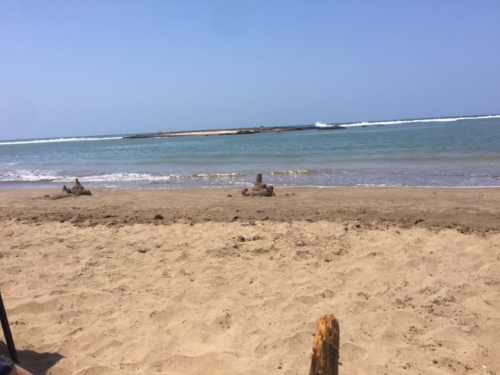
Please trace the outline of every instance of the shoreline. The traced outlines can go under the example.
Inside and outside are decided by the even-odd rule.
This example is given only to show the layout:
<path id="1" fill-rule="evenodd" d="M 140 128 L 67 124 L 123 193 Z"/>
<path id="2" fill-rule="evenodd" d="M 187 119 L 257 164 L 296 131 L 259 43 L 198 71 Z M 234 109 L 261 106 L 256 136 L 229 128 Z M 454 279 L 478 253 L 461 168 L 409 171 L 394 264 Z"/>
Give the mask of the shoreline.
<path id="1" fill-rule="evenodd" d="M 38 189 L 0 190 L 0 221 L 14 220 L 29 223 L 54 222 L 73 222 L 79 226 L 90 227 L 98 224 L 123 226 L 138 224 L 168 225 L 177 222 L 197 223 L 210 222 L 225 222 L 263 220 L 275 222 L 306 221 L 310 222 L 325 221 L 358 221 L 371 228 L 390 226 L 411 227 L 415 226 L 436 230 L 448 228 L 477 233 L 498 233 L 500 216 L 500 188 L 433 188 L 355 187 L 331 188 L 275 187 L 276 197 L 241 197 L 241 188 L 143 189 L 116 190 L 105 188 L 90 188 L 93 196 L 68 197 L 64 199 L 47 199 L 45 195 L 58 196 L 60 189 Z M 163 216 L 163 220 L 153 220 L 156 214 Z"/>
<path id="2" fill-rule="evenodd" d="M 479 186 L 448 186 L 444 185 L 434 186 L 432 185 L 420 186 L 380 185 L 354 185 L 350 186 L 344 185 L 323 185 L 319 186 L 311 185 L 287 185 L 271 184 L 277 189 L 472 189 L 500 189 L 500 185 L 494 186 L 483 185 Z M 186 186 L 188 185 L 177 186 L 159 187 L 156 187 L 161 184 L 153 184 L 135 187 L 125 186 L 121 187 L 113 186 L 104 186 L 100 184 L 96 184 L 86 181 L 85 186 L 94 189 L 108 189 L 111 191 L 134 191 L 169 190 L 213 189 L 217 190 L 226 189 L 238 189 L 243 190 L 245 185 L 237 186 L 233 185 L 221 186 Z M 12 191 L 21 190 L 25 191 L 34 190 L 52 190 L 57 189 L 63 185 L 70 185 L 74 182 L 71 179 L 59 182 L 46 182 L 42 183 L 35 181 L 26 181 L 22 182 L 12 181 L 7 181 L 0 182 L 0 191 Z M 32 185 L 41 185 L 44 184 L 53 184 L 55 187 L 41 186 L 37 187 Z M 249 181 L 247 185 L 252 185 Z M 12 185 L 7 187 L 4 185 Z"/>

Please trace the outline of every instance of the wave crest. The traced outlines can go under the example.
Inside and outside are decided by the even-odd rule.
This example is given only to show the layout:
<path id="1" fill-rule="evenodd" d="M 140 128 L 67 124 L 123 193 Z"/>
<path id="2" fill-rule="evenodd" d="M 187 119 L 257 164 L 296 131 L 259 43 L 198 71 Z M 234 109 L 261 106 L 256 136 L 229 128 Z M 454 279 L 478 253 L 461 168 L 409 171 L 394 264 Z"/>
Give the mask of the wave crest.
<path id="1" fill-rule="evenodd" d="M 327 124 L 319 122 L 316 122 L 315 125 L 317 127 L 333 127 L 334 125 Z"/>
<path id="2" fill-rule="evenodd" d="M 193 174 L 192 177 L 199 178 L 231 178 L 246 177 L 249 175 L 245 173 L 202 173 L 200 174 Z"/>
<path id="3" fill-rule="evenodd" d="M 58 138 L 50 139 L 28 140 L 10 141 L 4 142 L 0 142 L 0 145 L 7 145 L 30 144 L 34 144 L 53 143 L 66 142 L 89 141 L 96 141 L 109 140 L 124 139 L 120 136 L 118 137 L 103 137 L 95 138 L 97 137 L 83 138 L 74 137 L 72 138 Z"/>
<path id="4" fill-rule="evenodd" d="M 278 175 L 276 176 L 283 175 L 310 175 L 314 173 L 315 172 L 314 170 L 302 169 L 300 170 L 283 170 L 272 172 L 270 173 L 273 175 Z"/>
<path id="5" fill-rule="evenodd" d="M 468 117 L 448 118 L 423 119 L 407 120 L 382 121 L 374 122 L 363 122 L 347 124 L 340 125 L 346 127 L 365 126 L 382 125 L 393 125 L 415 123 L 420 123 L 443 122 L 454 122 L 464 120 L 479 119 L 483 119 L 500 118 L 500 115 L 496 116 L 497 115 L 493 116 Z"/>
<path id="6" fill-rule="evenodd" d="M 331 127 L 335 126 L 350 127 L 368 126 L 387 125 L 396 125 L 401 124 L 420 123 L 443 122 L 452 122 L 465 120 L 488 119 L 500 118 L 500 115 L 487 115 L 485 116 L 456 117 L 446 118 L 418 119 L 408 120 L 402 120 L 380 121 L 375 121 L 369 122 L 365 121 L 354 123 L 339 124 L 335 125 L 327 124 L 320 122 L 316 122 L 315 127 Z"/>

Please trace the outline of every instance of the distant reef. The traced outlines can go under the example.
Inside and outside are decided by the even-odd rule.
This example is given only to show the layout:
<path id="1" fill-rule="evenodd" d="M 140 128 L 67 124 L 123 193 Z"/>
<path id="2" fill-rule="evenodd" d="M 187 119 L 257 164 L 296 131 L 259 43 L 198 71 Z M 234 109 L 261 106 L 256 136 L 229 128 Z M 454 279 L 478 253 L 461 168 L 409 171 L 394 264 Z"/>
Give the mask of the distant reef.
<path id="1" fill-rule="evenodd" d="M 268 127 L 263 126 L 256 128 L 225 129 L 196 131 L 174 132 L 162 132 L 146 134 L 141 134 L 123 137 L 125 139 L 161 138 L 168 137 L 193 136 L 203 136 L 226 135 L 243 135 L 248 134 L 271 133 L 277 133 L 293 131 L 314 130 L 314 129 L 321 130 L 326 130 L 345 129 L 344 127 L 338 126 L 334 126 L 326 128 L 319 128 L 312 125 L 305 125 L 303 126 Z"/>

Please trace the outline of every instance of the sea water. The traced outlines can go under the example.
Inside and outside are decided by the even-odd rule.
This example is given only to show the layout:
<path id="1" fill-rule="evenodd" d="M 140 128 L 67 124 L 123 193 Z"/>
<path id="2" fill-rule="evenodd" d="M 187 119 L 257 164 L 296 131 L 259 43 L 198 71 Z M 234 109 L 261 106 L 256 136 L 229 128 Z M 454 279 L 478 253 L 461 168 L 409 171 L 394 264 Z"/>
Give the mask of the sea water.
<path id="1" fill-rule="evenodd" d="M 85 187 L 100 187 L 146 189 L 204 187 L 237 187 L 248 186 L 254 181 L 256 172 L 263 172 L 265 183 L 277 186 L 398 186 L 485 187 L 500 186 L 500 115 L 480 117 L 348 123 L 344 130 L 320 130 L 313 126 L 310 130 L 259 134 L 132 139 L 124 139 L 122 135 L 28 140 L 0 140 L 0 188 L 42 188 L 72 185 L 72 180 L 77 177 Z"/>

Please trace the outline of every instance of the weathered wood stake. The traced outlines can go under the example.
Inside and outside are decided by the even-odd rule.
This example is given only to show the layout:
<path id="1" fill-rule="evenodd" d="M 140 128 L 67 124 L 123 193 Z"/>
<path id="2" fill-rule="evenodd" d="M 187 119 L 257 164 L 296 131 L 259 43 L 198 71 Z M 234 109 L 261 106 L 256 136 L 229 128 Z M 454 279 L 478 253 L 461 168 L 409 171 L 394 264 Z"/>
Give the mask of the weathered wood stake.
<path id="1" fill-rule="evenodd" d="M 339 357 L 339 339 L 340 333 L 338 321 L 334 315 L 328 314 L 319 319 L 316 333 L 313 345 L 313 351 L 311 365 L 309 375 L 338 375 Z"/>

